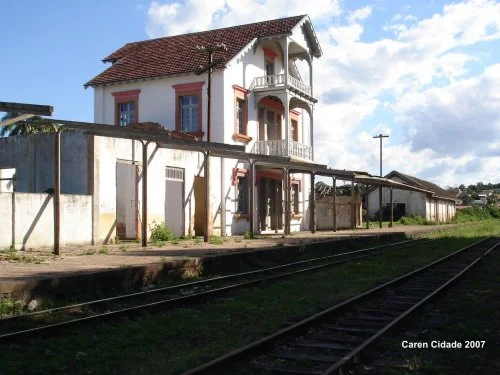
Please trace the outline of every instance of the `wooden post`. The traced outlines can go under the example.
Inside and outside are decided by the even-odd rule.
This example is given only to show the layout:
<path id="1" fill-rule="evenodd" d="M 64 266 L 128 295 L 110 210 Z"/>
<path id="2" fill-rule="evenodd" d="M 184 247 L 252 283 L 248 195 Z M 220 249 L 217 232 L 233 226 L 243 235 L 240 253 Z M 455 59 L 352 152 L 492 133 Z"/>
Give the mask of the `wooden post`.
<path id="1" fill-rule="evenodd" d="M 209 201 L 210 197 L 209 175 L 210 171 L 209 164 L 209 151 L 205 151 L 204 154 L 204 198 L 205 202 L 204 213 L 205 219 L 204 238 L 204 242 L 209 242 L 209 237 L 210 205 Z"/>
<path id="2" fill-rule="evenodd" d="M 390 222 L 389 227 L 393 228 L 393 189 L 391 186 L 390 191 Z"/>
<path id="3" fill-rule="evenodd" d="M 142 181 L 142 225 L 141 232 L 142 248 L 147 246 L 147 199 L 148 193 L 147 195 L 148 183 L 148 154 L 147 149 L 150 141 L 146 142 L 142 141 L 142 160 L 143 164 Z"/>
<path id="4" fill-rule="evenodd" d="M 366 229 L 369 229 L 369 224 L 370 220 L 369 215 L 369 199 L 368 186 L 365 191 L 365 199 L 366 205 L 365 203 L 366 211 Z"/>
<path id="5" fill-rule="evenodd" d="M 58 256 L 60 255 L 60 204 L 61 184 L 61 180 L 60 176 L 61 170 L 60 166 L 61 160 L 61 136 L 62 130 L 58 130 L 55 135 L 54 146 L 54 195 L 53 199 L 54 211 L 54 254 Z"/>
<path id="6" fill-rule="evenodd" d="M 355 197 L 355 191 L 354 180 L 351 180 L 351 229 L 354 230 L 356 226 L 356 220 Z"/>
<path id="7" fill-rule="evenodd" d="M 221 176 L 220 185 L 221 186 L 220 191 L 221 196 L 220 213 L 221 236 L 224 237 L 226 236 L 226 210 L 225 187 L 225 160 L 222 156 L 220 159 L 221 172 Z"/>
<path id="8" fill-rule="evenodd" d="M 284 212 L 285 218 L 284 222 L 285 226 L 284 231 L 285 235 L 289 235 L 290 233 L 290 180 L 289 176 L 288 169 L 287 167 L 283 167 L 283 178 L 284 184 L 283 182 L 283 187 L 285 191 L 284 198 Z"/>
<path id="9" fill-rule="evenodd" d="M 382 202 L 382 186 L 379 186 L 379 227 L 382 228 L 383 215 Z"/>
<path id="10" fill-rule="evenodd" d="M 333 231 L 336 232 L 337 230 L 337 214 L 336 195 L 336 178 L 333 178 Z"/>
<path id="11" fill-rule="evenodd" d="M 250 230 L 249 230 L 252 235 L 254 234 L 254 217 L 255 211 L 254 202 L 254 198 L 255 176 L 255 165 L 253 160 L 249 160 L 250 166 L 250 172 L 249 185 L 250 193 L 249 191 L 250 196 L 249 219 Z"/>
<path id="12" fill-rule="evenodd" d="M 312 233 L 315 233 L 316 229 L 315 207 L 315 174 L 314 172 L 310 174 L 311 178 L 311 183 L 310 204 L 310 229 Z"/>

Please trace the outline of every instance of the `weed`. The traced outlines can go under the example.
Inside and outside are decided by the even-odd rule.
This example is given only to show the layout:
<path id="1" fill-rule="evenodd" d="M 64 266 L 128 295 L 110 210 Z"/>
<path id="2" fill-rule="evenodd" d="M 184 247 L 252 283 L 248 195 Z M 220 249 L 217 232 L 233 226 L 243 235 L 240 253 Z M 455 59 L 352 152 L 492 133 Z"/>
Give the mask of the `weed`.
<path id="1" fill-rule="evenodd" d="M 197 245 L 201 244 L 201 242 L 202 242 L 200 237 L 195 237 L 194 239 L 194 243 Z"/>
<path id="2" fill-rule="evenodd" d="M 93 249 L 88 249 L 84 251 L 82 255 L 93 255 L 95 254 L 95 250 Z"/>
<path id="3" fill-rule="evenodd" d="M 120 244 L 121 242 L 120 237 L 119 236 L 115 236 L 115 244 Z"/>
<path id="4" fill-rule="evenodd" d="M 242 237 L 246 240 L 251 240 L 256 238 L 253 232 L 247 230 L 246 232 L 245 230 L 244 237 Z"/>
<path id="5" fill-rule="evenodd" d="M 209 243 L 215 245 L 220 245 L 224 243 L 224 239 L 222 237 L 214 236 L 210 236 L 209 239 Z"/>
<path id="6" fill-rule="evenodd" d="M 17 315 L 21 313 L 24 309 L 24 304 L 22 300 L 17 300 L 9 298 L 0 298 L 0 317 L 15 315 Z"/>
<path id="7" fill-rule="evenodd" d="M 122 245 L 122 246 L 119 247 L 119 250 L 123 251 L 121 252 L 126 252 L 127 251 L 127 247 Z"/>
<path id="8" fill-rule="evenodd" d="M 151 233 L 150 240 L 154 243 L 162 241 L 171 241 L 175 239 L 174 235 L 170 229 L 168 228 L 164 222 L 158 223 L 157 224 L 154 220 L 153 223 L 149 226 Z"/>
<path id="9" fill-rule="evenodd" d="M 99 251 L 99 254 L 102 254 L 107 255 L 109 253 L 109 249 L 107 247 L 103 246 L 102 246 Z"/>

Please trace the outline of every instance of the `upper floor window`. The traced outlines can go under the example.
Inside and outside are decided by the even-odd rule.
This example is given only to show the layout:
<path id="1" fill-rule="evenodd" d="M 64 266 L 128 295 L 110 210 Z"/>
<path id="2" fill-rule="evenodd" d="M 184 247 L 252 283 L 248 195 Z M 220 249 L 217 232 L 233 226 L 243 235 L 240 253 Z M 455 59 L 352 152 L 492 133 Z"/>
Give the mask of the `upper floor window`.
<path id="1" fill-rule="evenodd" d="M 265 65 L 265 74 L 266 76 L 270 76 L 275 74 L 275 66 L 274 61 L 272 61 L 266 58 Z"/>
<path id="2" fill-rule="evenodd" d="M 248 121 L 248 101 L 247 97 L 248 91 L 244 88 L 237 85 L 233 85 L 234 93 L 234 130 L 233 139 L 236 141 L 245 142 L 247 143 L 253 139 L 248 136 L 248 131 L 247 127 Z"/>
<path id="3" fill-rule="evenodd" d="M 292 119 L 291 122 L 291 139 L 296 142 L 298 142 L 298 121 Z"/>
<path id="4" fill-rule="evenodd" d="M 135 114 L 135 102 L 126 102 L 124 103 L 119 103 L 118 105 L 119 117 L 119 125 L 122 126 L 126 126 L 130 124 L 134 124 L 135 122 L 136 115 Z"/>
<path id="5" fill-rule="evenodd" d="M 128 91 L 111 93 L 114 97 L 115 101 L 115 124 L 119 126 L 126 126 L 138 123 L 139 121 L 138 110 L 139 98 L 139 94 L 141 90 L 132 90 Z"/>
<path id="6" fill-rule="evenodd" d="M 202 126 L 202 90 L 203 82 L 196 82 L 194 83 L 189 83 L 185 84 L 173 85 L 176 95 L 176 130 L 188 133 L 193 133 L 201 139 L 203 137 Z"/>
<path id="7" fill-rule="evenodd" d="M 246 132 L 246 127 L 244 123 L 244 109 L 245 101 L 241 99 L 238 98 L 236 101 L 236 125 L 238 133 L 239 134 L 245 134 Z"/>
<path id="8" fill-rule="evenodd" d="M 198 96 L 194 95 L 180 97 L 181 113 L 181 130 L 184 132 L 194 132 L 198 131 L 198 113 L 199 109 L 198 102 Z"/>
<path id="9" fill-rule="evenodd" d="M 265 74 L 266 76 L 270 76 L 275 75 L 275 61 L 277 54 L 271 50 L 267 48 L 264 48 L 265 64 Z"/>

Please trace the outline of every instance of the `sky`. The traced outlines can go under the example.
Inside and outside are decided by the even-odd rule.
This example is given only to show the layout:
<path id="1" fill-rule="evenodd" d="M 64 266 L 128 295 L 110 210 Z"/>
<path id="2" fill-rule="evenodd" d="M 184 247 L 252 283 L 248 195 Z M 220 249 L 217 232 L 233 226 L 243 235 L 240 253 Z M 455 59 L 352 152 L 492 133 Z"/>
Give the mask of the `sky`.
<path id="1" fill-rule="evenodd" d="M 380 133 L 390 135 L 383 142 L 383 175 L 395 170 L 431 181 L 443 187 L 500 181 L 500 2 L 493 0 L 447 1 L 431 0 L 308 0 L 190 0 L 164 1 L 118 0 L 60 0 L 16 2 L 11 0 L 2 4 L 0 75 L 0 100 L 51 105 L 55 108 L 53 118 L 93 122 L 93 88 L 84 89 L 83 84 L 105 69 L 102 58 L 129 42 L 303 14 L 310 16 L 324 55 L 314 62 L 314 89 L 317 100 L 314 116 L 315 161 L 334 168 L 364 171 L 379 175 L 379 140 L 372 137 Z"/>

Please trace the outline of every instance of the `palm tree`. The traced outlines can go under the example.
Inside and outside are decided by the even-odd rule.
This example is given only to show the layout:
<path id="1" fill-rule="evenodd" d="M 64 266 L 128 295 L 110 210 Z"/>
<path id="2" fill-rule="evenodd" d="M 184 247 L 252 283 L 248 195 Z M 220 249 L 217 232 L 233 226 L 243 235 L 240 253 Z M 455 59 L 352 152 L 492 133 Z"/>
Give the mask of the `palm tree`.
<path id="1" fill-rule="evenodd" d="M 32 134 L 47 133 L 52 133 L 56 131 L 53 126 L 49 124 L 36 124 L 47 120 L 39 116 L 34 116 L 30 118 L 23 120 L 17 122 L 0 128 L 0 137 L 21 135 L 23 136 Z M 19 113 L 13 112 L 8 112 L 2 117 L 1 121 L 12 119 L 20 115 Z"/>

